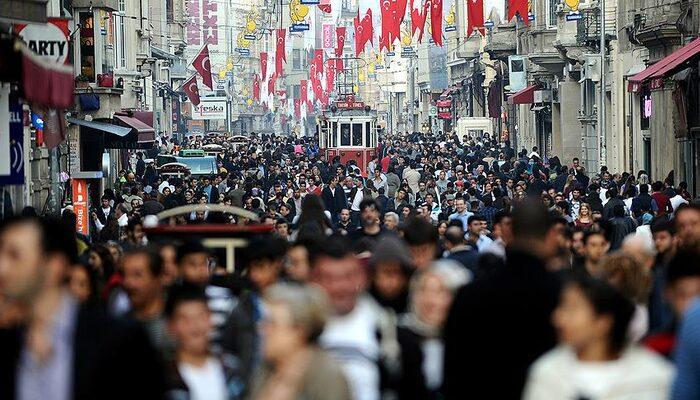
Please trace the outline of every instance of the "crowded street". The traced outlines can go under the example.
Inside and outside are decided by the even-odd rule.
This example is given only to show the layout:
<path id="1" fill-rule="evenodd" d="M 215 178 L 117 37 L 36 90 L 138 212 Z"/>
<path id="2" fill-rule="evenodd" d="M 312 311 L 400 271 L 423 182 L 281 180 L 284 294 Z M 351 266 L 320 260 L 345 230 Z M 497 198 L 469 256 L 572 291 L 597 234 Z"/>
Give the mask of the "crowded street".
<path id="1" fill-rule="evenodd" d="M 637 28 L 613 26 L 628 12 L 658 13 L 646 0 L 625 8 L 626 1 L 592 2 L 541 0 L 305 0 L 114 0 L 28 0 L 0 8 L 0 399 L 363 400 L 521 399 L 526 400 L 700 400 L 700 189 L 698 93 L 699 23 L 677 20 L 686 38 L 660 53 Z M 612 24 L 574 46 L 565 36 L 580 38 L 600 9 Z M 550 53 L 536 48 L 547 33 L 557 40 Z M 646 50 L 648 65 L 625 65 L 637 59 L 632 50 Z"/>

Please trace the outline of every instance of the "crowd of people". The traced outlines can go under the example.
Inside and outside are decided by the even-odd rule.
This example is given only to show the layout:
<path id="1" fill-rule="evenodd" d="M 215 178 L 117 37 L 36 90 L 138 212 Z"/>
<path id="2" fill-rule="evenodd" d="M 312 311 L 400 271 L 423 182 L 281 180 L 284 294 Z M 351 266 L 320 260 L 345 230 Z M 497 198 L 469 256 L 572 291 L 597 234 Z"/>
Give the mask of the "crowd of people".
<path id="1" fill-rule="evenodd" d="M 76 217 L 69 206 L 58 216 L 38 216 L 30 209 L 0 223 L 0 398 L 34 399 L 155 398 L 178 399 L 597 399 L 700 399 L 700 201 L 691 198 L 686 182 L 675 183 L 673 172 L 660 179 L 645 172 L 586 171 L 577 158 L 565 163 L 557 157 L 541 157 L 538 148 L 517 150 L 487 137 L 468 139 L 449 134 L 398 133 L 383 135 L 376 156 L 366 165 L 326 158 L 312 139 L 251 135 L 249 143 L 232 145 L 222 137 L 162 141 L 151 151 L 134 153 L 131 164 L 90 212 L 90 236 L 75 233 Z M 148 238 L 143 229 L 157 224 L 160 211 L 189 204 L 202 206 L 195 211 L 159 222 L 174 225 L 222 224 L 269 225 L 270 233 L 253 237 L 231 273 L 217 254 L 194 238 L 171 240 Z M 161 176 L 153 161 L 158 154 L 176 154 L 183 149 L 200 149 L 207 144 L 221 144 L 216 175 Z M 235 206 L 251 213 L 213 211 L 211 204 Z"/>

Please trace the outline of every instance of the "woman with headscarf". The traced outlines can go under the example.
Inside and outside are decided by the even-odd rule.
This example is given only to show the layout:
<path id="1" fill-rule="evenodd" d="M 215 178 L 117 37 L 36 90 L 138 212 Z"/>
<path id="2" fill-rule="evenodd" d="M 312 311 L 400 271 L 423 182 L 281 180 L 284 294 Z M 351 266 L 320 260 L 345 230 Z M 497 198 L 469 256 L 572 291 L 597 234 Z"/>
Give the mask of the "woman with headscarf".
<path id="1" fill-rule="evenodd" d="M 400 317 L 398 331 L 398 340 L 401 347 L 403 373 L 398 386 L 400 399 L 421 399 L 426 400 L 442 398 L 441 391 L 443 376 L 444 342 L 442 336 L 442 331 L 448 311 L 457 290 L 471 280 L 469 272 L 458 263 L 451 260 L 442 260 L 433 263 L 425 270 L 415 275 L 410 282 L 409 301 L 410 311 Z"/>

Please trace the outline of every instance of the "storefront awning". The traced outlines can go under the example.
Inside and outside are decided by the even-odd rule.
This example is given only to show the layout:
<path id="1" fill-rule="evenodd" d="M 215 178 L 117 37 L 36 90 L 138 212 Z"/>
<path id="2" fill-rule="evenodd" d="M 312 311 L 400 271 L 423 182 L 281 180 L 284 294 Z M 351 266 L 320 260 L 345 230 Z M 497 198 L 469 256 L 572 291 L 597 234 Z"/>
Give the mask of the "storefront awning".
<path id="1" fill-rule="evenodd" d="M 136 118 L 125 115 L 114 114 L 114 118 L 115 122 L 120 125 L 131 128 L 130 136 L 132 136 L 135 140 L 136 148 L 148 148 L 155 140 L 155 130 L 151 127 Z"/>
<path id="2" fill-rule="evenodd" d="M 508 97 L 508 104 L 530 104 L 534 103 L 534 92 L 539 89 L 537 85 L 531 85 L 520 91 Z"/>
<path id="3" fill-rule="evenodd" d="M 154 124 L 154 118 L 153 111 L 133 111 L 133 117 L 138 120 L 142 122 L 152 128 L 153 128 Z"/>
<path id="4" fill-rule="evenodd" d="M 120 137 L 124 137 L 131 132 L 131 128 L 125 127 L 120 126 L 109 123 L 96 121 L 88 121 L 80 119 L 71 118 L 67 118 L 68 122 L 75 125 L 82 126 L 99 131 L 115 135 Z"/>
<path id="5" fill-rule="evenodd" d="M 687 45 L 669 55 L 648 67 L 643 71 L 635 75 L 629 79 L 628 92 L 637 92 L 641 89 L 641 85 L 646 81 L 653 80 L 652 85 L 656 84 L 659 88 L 660 80 L 669 73 L 673 71 L 691 58 L 700 53 L 700 37 L 691 42 Z"/>

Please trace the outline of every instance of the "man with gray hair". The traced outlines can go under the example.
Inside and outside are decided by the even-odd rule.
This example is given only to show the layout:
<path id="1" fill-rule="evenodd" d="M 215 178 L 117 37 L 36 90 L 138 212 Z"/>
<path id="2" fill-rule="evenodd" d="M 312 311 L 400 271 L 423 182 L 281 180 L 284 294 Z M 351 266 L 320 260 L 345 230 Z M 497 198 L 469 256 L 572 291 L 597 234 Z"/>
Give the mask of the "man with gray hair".
<path id="1" fill-rule="evenodd" d="M 386 230 L 395 232 L 397 230 L 399 222 L 399 217 L 397 213 L 393 212 L 388 212 L 384 215 L 384 219 L 383 223 L 384 227 Z"/>
<path id="2" fill-rule="evenodd" d="M 654 265 L 655 261 L 656 252 L 653 240 L 650 235 L 648 236 L 644 234 L 637 233 L 626 236 L 623 241 L 620 250 L 624 253 L 635 259 L 638 263 L 644 267 L 646 271 L 650 271 Z"/>

